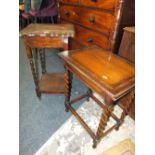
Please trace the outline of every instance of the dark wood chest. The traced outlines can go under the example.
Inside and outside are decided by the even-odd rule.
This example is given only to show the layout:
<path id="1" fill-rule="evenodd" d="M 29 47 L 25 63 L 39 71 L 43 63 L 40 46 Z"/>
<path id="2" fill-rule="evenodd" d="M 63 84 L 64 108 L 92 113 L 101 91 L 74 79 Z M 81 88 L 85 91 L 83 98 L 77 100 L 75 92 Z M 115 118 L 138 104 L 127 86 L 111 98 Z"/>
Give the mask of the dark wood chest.
<path id="1" fill-rule="evenodd" d="M 119 50 L 118 54 L 124 58 L 127 59 L 133 63 L 135 63 L 135 27 L 127 27 L 123 29 L 125 30 L 124 31 L 122 39 Z"/>
<path id="2" fill-rule="evenodd" d="M 87 46 L 96 45 L 106 50 L 113 51 L 111 52 L 117 53 L 117 52 L 119 48 L 123 32 L 123 28 L 127 26 L 133 26 L 135 23 L 135 0 L 59 0 L 59 19 L 61 23 L 70 23 L 74 24 L 76 34 L 74 38 L 70 40 L 69 48 L 72 49 L 81 48 L 79 47 Z"/>

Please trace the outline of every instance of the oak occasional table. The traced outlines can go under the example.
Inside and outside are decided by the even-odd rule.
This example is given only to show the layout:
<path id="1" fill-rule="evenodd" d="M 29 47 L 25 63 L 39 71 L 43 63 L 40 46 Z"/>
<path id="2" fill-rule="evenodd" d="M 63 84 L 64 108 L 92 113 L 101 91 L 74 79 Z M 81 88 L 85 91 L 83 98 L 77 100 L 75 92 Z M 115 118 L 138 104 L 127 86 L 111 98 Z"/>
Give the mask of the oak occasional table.
<path id="1" fill-rule="evenodd" d="M 86 48 L 69 51 L 65 51 L 58 54 L 64 60 L 65 72 L 65 105 L 66 111 L 71 111 L 72 113 L 91 136 L 93 140 L 93 147 L 95 148 L 100 140 L 111 131 L 114 129 L 118 130 L 125 117 L 130 109 L 134 99 L 134 82 L 135 80 L 134 65 L 126 60 L 110 52 L 104 50 L 98 47 L 86 47 Z M 90 96 L 102 109 L 102 112 L 96 133 L 93 132 L 83 119 L 79 116 L 77 112 L 73 109 L 72 104 L 75 103 L 81 99 L 85 98 L 85 96 L 88 100 Z M 70 101 L 71 87 L 71 78 L 74 73 L 80 80 L 84 82 L 87 87 L 89 88 L 87 92 L 83 95 L 76 98 Z M 121 100 L 123 100 L 125 105 L 119 118 L 114 114 L 113 110 L 114 106 Z M 112 117 L 116 122 L 109 130 L 105 130 L 106 125 L 110 117 Z M 104 104 L 98 99 L 93 95 L 92 91 L 96 92 L 104 98 Z"/>
<path id="2" fill-rule="evenodd" d="M 45 48 L 60 48 L 66 50 L 68 49 L 68 41 L 69 37 L 73 37 L 74 35 L 74 29 L 73 25 L 69 24 L 31 24 L 27 26 L 27 27 L 20 31 L 20 35 L 23 38 L 26 50 L 27 56 L 29 60 L 32 73 L 36 89 L 36 93 L 39 98 L 41 97 L 41 93 L 64 93 L 64 73 L 47 73 L 46 69 Z M 40 59 L 41 63 L 42 73 L 41 77 L 39 77 L 38 73 L 38 52 L 40 55 Z"/>

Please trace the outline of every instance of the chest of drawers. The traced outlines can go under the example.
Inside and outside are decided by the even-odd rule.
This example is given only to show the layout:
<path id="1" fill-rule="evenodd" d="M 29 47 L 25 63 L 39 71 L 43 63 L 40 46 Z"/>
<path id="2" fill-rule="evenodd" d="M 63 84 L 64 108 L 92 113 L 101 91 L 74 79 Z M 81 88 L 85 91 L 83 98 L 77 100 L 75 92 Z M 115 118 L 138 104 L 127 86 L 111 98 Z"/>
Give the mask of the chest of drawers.
<path id="1" fill-rule="evenodd" d="M 76 33 L 75 38 L 70 40 L 69 48 L 72 49 L 81 48 L 79 47 L 87 46 L 96 45 L 106 50 L 109 50 L 115 53 L 117 53 L 120 43 L 123 31 L 123 27 L 128 26 L 133 26 L 135 21 L 134 14 L 135 8 L 134 6 L 135 0 L 59 0 L 59 19 L 61 23 L 70 23 L 74 24 Z"/>

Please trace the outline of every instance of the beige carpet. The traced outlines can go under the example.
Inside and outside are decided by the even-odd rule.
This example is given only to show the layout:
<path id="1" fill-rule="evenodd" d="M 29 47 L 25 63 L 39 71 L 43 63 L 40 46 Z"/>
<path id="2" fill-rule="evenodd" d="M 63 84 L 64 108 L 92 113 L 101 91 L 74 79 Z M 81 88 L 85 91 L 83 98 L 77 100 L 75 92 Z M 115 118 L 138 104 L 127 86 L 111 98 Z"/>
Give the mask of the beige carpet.
<path id="1" fill-rule="evenodd" d="M 106 150 L 117 144 L 125 139 L 129 138 L 133 143 L 134 141 L 134 120 L 127 116 L 124 122 L 118 131 L 113 130 L 112 132 L 101 140 L 96 149 L 92 149 L 92 140 L 90 136 L 89 135 L 79 123 L 75 118 L 76 117 L 72 116 L 52 135 L 51 136 L 43 146 L 37 151 L 35 155 L 99 155 Z M 80 115 L 88 124 L 90 128 L 94 131 L 96 131 L 101 113 L 101 108 L 92 100 L 88 101 L 90 102 L 84 102 L 80 108 L 77 111 Z M 115 108 L 115 114 L 120 115 L 121 110 L 117 105 Z M 108 127 L 112 125 L 112 124 L 116 122 L 111 118 L 108 124 Z M 99 96 L 97 97 L 101 100 L 102 100 Z"/>
<path id="2" fill-rule="evenodd" d="M 133 142 L 132 143 L 131 139 L 126 139 L 124 140 L 119 143 L 108 149 L 99 155 L 134 155 L 135 153 L 135 146 Z"/>

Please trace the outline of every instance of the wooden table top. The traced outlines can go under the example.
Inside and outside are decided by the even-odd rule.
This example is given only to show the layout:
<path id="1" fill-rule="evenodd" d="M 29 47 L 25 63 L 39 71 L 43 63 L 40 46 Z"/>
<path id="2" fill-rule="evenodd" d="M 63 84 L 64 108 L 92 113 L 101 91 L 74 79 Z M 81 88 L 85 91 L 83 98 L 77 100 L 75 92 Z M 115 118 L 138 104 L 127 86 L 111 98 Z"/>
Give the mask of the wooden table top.
<path id="1" fill-rule="evenodd" d="M 74 26 L 71 24 L 29 24 L 28 26 L 20 31 L 20 36 L 64 36 L 62 35 L 69 37 L 73 37 L 75 34 Z"/>
<path id="2" fill-rule="evenodd" d="M 134 87 L 135 77 L 134 64 L 133 64 L 122 58 L 110 52 L 104 50 L 98 47 L 87 47 L 89 48 L 77 49 L 79 50 L 65 51 L 60 53 L 59 55 L 65 62 L 67 64 L 83 79 L 85 79 L 85 82 L 88 82 L 88 86 L 90 83 L 91 85 L 94 90 L 98 90 L 99 93 L 105 92 L 109 94 L 114 100 L 117 99 Z"/>

